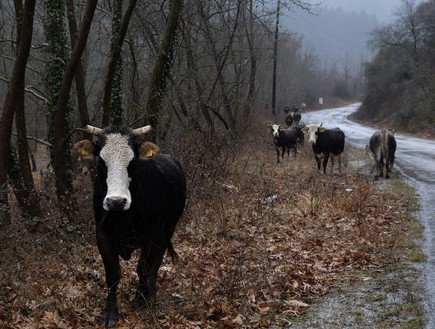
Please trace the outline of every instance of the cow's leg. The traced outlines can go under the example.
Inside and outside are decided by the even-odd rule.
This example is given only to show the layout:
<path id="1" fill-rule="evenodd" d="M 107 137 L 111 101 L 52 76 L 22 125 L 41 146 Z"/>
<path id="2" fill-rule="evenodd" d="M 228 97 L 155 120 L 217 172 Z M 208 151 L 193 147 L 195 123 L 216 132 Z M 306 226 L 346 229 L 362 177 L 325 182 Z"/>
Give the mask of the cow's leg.
<path id="1" fill-rule="evenodd" d="M 330 174 L 333 174 L 333 169 L 335 162 L 334 164 L 335 160 L 335 155 L 331 154 L 330 157 L 331 161 L 330 162 Z"/>
<path id="2" fill-rule="evenodd" d="M 106 305 L 104 313 L 101 319 L 101 323 L 108 327 L 114 327 L 119 318 L 118 308 L 117 303 L 117 288 L 120 281 L 121 273 L 120 267 L 119 258 L 118 254 L 111 249 L 107 239 L 98 236 L 97 242 L 98 248 L 100 252 L 103 262 L 105 270 L 106 280 L 106 284 L 109 290 L 106 302 Z"/>
<path id="3" fill-rule="evenodd" d="M 389 174 L 390 170 L 390 164 L 388 158 L 386 159 L 385 168 L 385 178 L 390 178 Z"/>
<path id="4" fill-rule="evenodd" d="M 379 177 L 383 177 L 384 161 L 383 157 L 381 157 L 379 163 Z"/>
<path id="5" fill-rule="evenodd" d="M 376 181 L 379 177 L 381 171 L 380 166 L 380 162 L 378 161 L 377 160 L 373 166 L 376 170 L 376 173 L 374 178 Z"/>
<path id="6" fill-rule="evenodd" d="M 338 162 L 339 174 L 341 174 L 342 173 L 341 168 L 341 154 L 339 154 L 338 157 Z"/>
<path id="7" fill-rule="evenodd" d="M 325 154 L 323 160 L 323 171 L 325 175 L 326 173 L 326 169 L 329 157 L 329 154 Z"/>
<path id="8" fill-rule="evenodd" d="M 320 172 L 321 164 L 321 158 L 318 154 L 314 154 L 315 158 L 317 164 L 318 172 Z"/>
<path id="9" fill-rule="evenodd" d="M 152 239 L 148 245 L 142 248 L 140 257 L 137 268 L 137 272 L 139 279 L 139 288 L 136 296 L 135 301 L 138 306 L 143 306 L 147 301 L 154 304 L 156 293 L 156 284 L 158 271 L 163 259 L 163 256 L 166 249 L 165 243 L 160 239 Z"/>
<path id="10" fill-rule="evenodd" d="M 278 147 L 275 147 L 275 148 L 277 155 L 277 163 L 281 162 L 280 161 L 280 152 Z"/>

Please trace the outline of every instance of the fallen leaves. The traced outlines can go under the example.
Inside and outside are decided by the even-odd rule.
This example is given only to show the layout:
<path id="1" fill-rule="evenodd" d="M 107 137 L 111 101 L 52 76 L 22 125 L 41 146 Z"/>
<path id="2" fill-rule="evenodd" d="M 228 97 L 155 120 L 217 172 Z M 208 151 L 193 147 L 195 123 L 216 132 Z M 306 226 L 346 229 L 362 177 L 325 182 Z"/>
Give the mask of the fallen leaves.
<path id="1" fill-rule="evenodd" d="M 265 154 L 239 155 L 249 164 L 234 168 L 227 181 L 209 185 L 215 189 L 212 198 L 190 200 L 186 215 L 176 230 L 173 243 L 180 260 L 174 265 L 166 258 L 159 272 L 158 287 L 158 301 L 155 309 L 136 311 L 131 304 L 137 282 L 135 271 L 137 254 L 128 262 L 122 262 L 122 279 L 119 294 L 120 321 L 117 328 L 267 328 L 271 326 L 288 326 L 294 318 L 303 315 L 317 299 L 328 293 L 336 280 L 366 280 L 397 258 L 391 256 L 392 251 L 405 248 L 402 237 L 406 232 L 407 214 L 403 199 L 392 191 L 380 191 L 365 177 L 356 173 L 337 175 L 320 175 L 314 172 L 311 154 L 277 164 Z M 66 242 L 64 235 L 42 234 L 37 237 L 25 232 L 4 242 L 1 251 L 2 266 L 0 270 L 0 328 L 98 328 L 97 324 L 105 299 L 105 283 L 102 265 L 89 228 L 89 240 L 72 237 Z M 357 276 L 355 270 L 364 270 L 365 276 Z M 60 251 L 52 246 L 59 244 L 66 247 Z M 267 198 L 276 195 L 269 203 Z"/>

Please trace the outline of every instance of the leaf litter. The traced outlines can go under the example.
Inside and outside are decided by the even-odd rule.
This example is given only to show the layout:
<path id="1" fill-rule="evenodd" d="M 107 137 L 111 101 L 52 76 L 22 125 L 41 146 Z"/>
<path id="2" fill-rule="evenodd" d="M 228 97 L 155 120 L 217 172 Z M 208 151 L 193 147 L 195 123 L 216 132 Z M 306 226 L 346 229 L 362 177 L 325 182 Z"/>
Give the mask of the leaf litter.
<path id="1" fill-rule="evenodd" d="M 210 183 L 212 197 L 200 198 L 199 193 L 191 198 L 172 241 L 179 256 L 178 262 L 173 263 L 166 257 L 159 272 L 157 303 L 153 309 L 137 310 L 131 305 L 138 279 L 135 273 L 137 253 L 127 262 L 122 261 L 122 277 L 118 298 L 121 317 L 117 328 L 315 328 L 314 321 L 303 323 L 321 303 L 346 285 L 372 284 L 392 267 L 405 261 L 404 256 L 415 247 L 411 242 L 415 220 L 410 216 L 408 200 L 402 193 L 392 188 L 379 189 L 378 184 L 360 170 L 349 165 L 342 175 L 317 174 L 313 157 L 307 146 L 295 159 L 285 159 L 277 165 L 273 148 L 265 138 L 263 147 L 271 152 L 256 152 L 258 145 L 247 147 L 232 165 L 226 178 Z M 60 223 L 65 220 L 60 211 L 43 220 L 43 228 L 31 233 L 24 221 L 18 217 L 10 228 L 2 232 L 0 247 L 0 328 L 97 328 L 106 293 L 103 267 L 94 241 L 92 209 L 90 204 L 81 209 L 80 220 L 69 220 L 68 225 L 77 228 L 72 232 Z M 81 194 L 92 193 L 89 178 L 78 176 Z M 323 328 L 335 328 L 328 317 L 329 324 Z"/>

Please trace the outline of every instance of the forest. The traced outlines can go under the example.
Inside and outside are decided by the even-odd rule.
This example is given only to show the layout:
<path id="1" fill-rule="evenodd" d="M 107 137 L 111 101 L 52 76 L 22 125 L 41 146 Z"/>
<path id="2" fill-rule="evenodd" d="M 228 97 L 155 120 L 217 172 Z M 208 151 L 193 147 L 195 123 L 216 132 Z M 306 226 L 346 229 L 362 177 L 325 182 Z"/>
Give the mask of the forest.
<path id="1" fill-rule="evenodd" d="M 316 55 L 303 47 L 301 38 L 279 27 L 279 15 L 288 15 L 292 8 L 297 7 L 310 11 L 314 4 L 298 0 L 272 2 L 240 1 L 186 1 L 182 4 L 175 1 L 92 1 L 84 2 L 54 0 L 37 2 L 3 1 L 0 6 L 1 24 L 0 29 L 1 77 L 0 92 L 3 101 L 0 150 L 1 224 L 10 222 L 6 184 L 8 178 L 23 214 L 32 218 L 41 216 L 38 198 L 33 192 L 32 170 L 52 172 L 55 180 L 57 198 L 68 205 L 72 184 L 72 174 L 77 167 L 71 154 L 72 144 L 84 136 L 80 129 L 87 123 L 100 127 L 120 123 L 133 127 L 150 123 L 156 130 L 155 139 L 169 152 L 178 153 L 176 146 L 166 141 L 183 140 L 183 145 L 192 145 L 193 150 L 206 149 L 209 145 L 194 145 L 191 140 L 203 140 L 203 136 L 219 136 L 213 140 L 224 143 L 233 139 L 235 130 L 242 134 L 252 125 L 259 112 L 271 113 L 273 107 L 279 110 L 285 105 L 306 103 L 312 109 L 316 108 L 319 95 L 326 99 L 352 98 L 359 92 L 347 74 L 338 74 L 336 67 L 325 71 Z M 44 154 L 46 158 L 41 164 L 31 159 Z M 272 98 L 273 79 L 277 86 Z M 190 156 L 191 151 L 184 148 L 184 152 Z M 273 58 L 277 58 L 275 69 Z"/>
<path id="2" fill-rule="evenodd" d="M 297 159 L 286 159 L 285 165 L 278 166 L 266 124 L 282 120 L 282 107 L 305 102 L 309 111 L 360 100 L 364 89 L 364 112 L 381 103 L 370 103 L 370 67 L 375 67 L 381 53 L 393 54 L 397 49 L 385 44 L 373 62 L 366 64 L 367 84 L 358 76 L 352 75 L 347 65 L 326 67 L 320 57 L 304 46 L 302 37 L 282 28 L 279 21 L 297 7 L 310 13 L 318 3 L 301 0 L 256 1 L 252 0 L 128 0 L 23 0 L 5 0 L 0 2 L 0 234 L 0 328 L 93 328 L 102 312 L 104 296 L 104 274 L 95 241 L 95 227 L 92 208 L 92 185 L 95 163 L 81 162 L 72 150 L 76 141 L 92 138 L 83 129 L 87 123 L 97 127 L 124 125 L 134 128 L 150 124 L 154 132 L 148 137 L 165 153 L 173 154 L 181 163 L 188 179 L 188 200 L 184 216 L 174 236 L 174 247 L 180 255 L 180 263 L 174 265 L 166 258 L 159 272 L 157 309 L 138 311 L 131 307 L 128 299 L 135 281 L 134 261 L 124 263 L 120 326 L 130 328 L 216 328 L 284 326 L 303 313 L 317 298 L 327 294 L 336 279 L 355 277 L 349 270 L 378 271 L 401 257 L 389 253 L 412 249 L 407 239 L 397 238 L 412 232 L 407 216 L 408 203 L 401 195 L 375 189 L 362 174 L 351 169 L 343 176 L 319 176 L 313 171 L 312 154 L 305 149 Z M 430 55 L 419 48 L 419 62 L 408 62 L 409 72 L 422 83 L 431 80 L 426 70 L 417 70 Z M 277 192 L 283 191 L 276 203 L 266 201 Z M 422 98 L 429 87 L 427 83 L 417 91 Z M 427 39 L 418 39 L 414 46 L 427 45 Z M 388 212 L 381 209 L 380 203 L 389 202 Z M 301 193 L 287 193 L 289 187 Z"/>
<path id="3" fill-rule="evenodd" d="M 435 10 L 435 1 L 429 1 L 417 5 L 412 1 L 404 1 L 400 10 L 396 15 L 396 20 L 392 23 L 374 30 L 371 34 L 370 45 L 375 52 L 374 59 L 365 64 L 364 70 L 365 86 L 363 90 L 362 106 L 355 116 L 356 119 L 365 121 L 382 126 L 389 126 L 401 131 L 433 137 L 435 132 L 434 120 L 435 100 L 434 95 L 435 82 L 434 78 L 435 60 L 435 27 L 433 17 Z"/>

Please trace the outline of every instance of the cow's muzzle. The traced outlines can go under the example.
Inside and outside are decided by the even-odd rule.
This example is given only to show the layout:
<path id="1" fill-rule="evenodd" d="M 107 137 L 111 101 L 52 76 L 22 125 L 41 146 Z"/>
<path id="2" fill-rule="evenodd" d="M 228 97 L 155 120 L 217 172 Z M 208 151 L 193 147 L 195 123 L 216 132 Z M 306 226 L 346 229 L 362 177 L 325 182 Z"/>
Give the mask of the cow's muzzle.
<path id="1" fill-rule="evenodd" d="M 104 208 L 109 211 L 121 211 L 126 210 L 130 207 L 127 207 L 127 202 L 128 202 L 127 198 L 123 197 L 116 196 L 112 196 L 110 197 L 106 197 L 104 201 Z"/>

